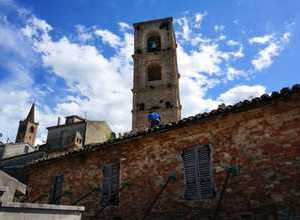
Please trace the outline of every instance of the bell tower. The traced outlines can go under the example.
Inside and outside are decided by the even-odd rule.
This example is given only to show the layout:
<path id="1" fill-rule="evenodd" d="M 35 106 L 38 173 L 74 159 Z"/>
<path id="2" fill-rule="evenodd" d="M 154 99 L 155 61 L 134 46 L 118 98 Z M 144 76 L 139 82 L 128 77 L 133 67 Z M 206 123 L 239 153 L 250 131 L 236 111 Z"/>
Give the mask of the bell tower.
<path id="1" fill-rule="evenodd" d="M 176 41 L 172 22 L 172 18 L 163 18 L 165 19 L 160 19 L 142 22 L 134 24 L 134 53 L 133 57 L 134 63 L 133 103 L 132 114 L 132 130 L 137 131 L 150 127 L 147 117 L 149 113 L 154 111 L 159 113 L 161 117 L 161 124 L 165 124 L 170 122 L 174 122 L 180 120 L 181 114 L 181 108 L 179 94 L 179 76 L 177 64 L 176 45 Z"/>
<path id="2" fill-rule="evenodd" d="M 29 144 L 34 145 L 37 132 L 38 125 L 39 124 L 35 122 L 35 104 L 33 103 L 29 112 L 25 120 L 19 122 L 19 126 L 16 138 L 16 143 L 25 143 Z"/>

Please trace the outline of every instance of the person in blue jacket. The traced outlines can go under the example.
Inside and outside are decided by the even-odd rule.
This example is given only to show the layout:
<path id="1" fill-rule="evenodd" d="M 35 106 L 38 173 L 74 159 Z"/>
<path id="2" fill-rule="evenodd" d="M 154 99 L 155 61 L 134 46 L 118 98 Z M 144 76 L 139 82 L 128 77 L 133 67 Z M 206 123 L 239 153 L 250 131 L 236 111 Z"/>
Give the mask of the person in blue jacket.
<path id="1" fill-rule="evenodd" d="M 150 126 L 151 128 L 159 125 L 160 123 L 161 118 L 159 113 L 157 112 L 150 112 L 148 115 L 148 119 L 150 123 Z"/>

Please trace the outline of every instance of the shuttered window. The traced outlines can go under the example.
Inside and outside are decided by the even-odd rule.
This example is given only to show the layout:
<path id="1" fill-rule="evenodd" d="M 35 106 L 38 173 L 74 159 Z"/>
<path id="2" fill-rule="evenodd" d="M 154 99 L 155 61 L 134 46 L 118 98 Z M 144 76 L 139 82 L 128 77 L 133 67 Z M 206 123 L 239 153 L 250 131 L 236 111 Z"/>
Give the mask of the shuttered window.
<path id="1" fill-rule="evenodd" d="M 50 199 L 49 203 L 52 204 L 60 204 L 60 203 L 62 192 L 63 183 L 64 179 L 64 175 L 62 174 L 58 174 L 60 175 L 56 175 L 54 179 L 50 195 Z"/>
<path id="2" fill-rule="evenodd" d="M 103 174 L 102 186 L 101 195 L 101 206 L 104 207 L 114 205 L 118 205 L 119 199 L 119 192 L 118 194 L 119 188 L 119 164 L 111 164 L 109 165 L 104 165 L 102 170 Z"/>
<path id="3" fill-rule="evenodd" d="M 214 197 L 214 192 L 212 172 L 211 149 L 209 145 L 198 145 L 191 148 L 185 149 L 182 154 L 184 166 L 185 182 L 186 186 L 185 191 L 185 198 L 191 200 L 208 199 Z"/>

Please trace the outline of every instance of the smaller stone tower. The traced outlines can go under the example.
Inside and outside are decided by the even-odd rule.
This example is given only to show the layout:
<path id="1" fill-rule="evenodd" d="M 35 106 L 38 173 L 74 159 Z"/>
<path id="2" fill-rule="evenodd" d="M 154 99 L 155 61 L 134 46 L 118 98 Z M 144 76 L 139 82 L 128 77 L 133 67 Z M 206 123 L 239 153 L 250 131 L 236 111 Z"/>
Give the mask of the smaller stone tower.
<path id="1" fill-rule="evenodd" d="M 37 132 L 38 125 L 39 124 L 35 122 L 35 104 L 33 103 L 30 110 L 28 115 L 26 119 L 22 121 L 19 122 L 19 126 L 16 138 L 16 143 L 25 143 L 29 144 L 34 145 Z"/>

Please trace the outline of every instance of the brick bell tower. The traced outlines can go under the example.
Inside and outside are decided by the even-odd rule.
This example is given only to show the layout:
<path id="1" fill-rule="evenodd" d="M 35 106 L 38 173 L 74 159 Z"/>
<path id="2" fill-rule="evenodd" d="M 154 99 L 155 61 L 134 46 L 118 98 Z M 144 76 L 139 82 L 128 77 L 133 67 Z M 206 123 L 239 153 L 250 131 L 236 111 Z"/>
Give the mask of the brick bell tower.
<path id="1" fill-rule="evenodd" d="M 38 125 L 39 124 L 35 122 L 35 104 L 33 103 L 29 112 L 25 120 L 19 122 L 19 126 L 16 138 L 16 143 L 25 143 L 29 144 L 34 145 L 37 132 Z"/>
<path id="2" fill-rule="evenodd" d="M 147 21 L 134 24 L 134 53 L 133 57 L 134 63 L 134 75 L 133 92 L 132 127 L 133 131 L 139 131 L 144 129 L 150 127 L 147 116 L 150 112 L 154 111 L 159 113 L 161 117 L 161 124 L 165 124 L 170 122 L 174 122 L 180 120 L 181 114 L 181 108 L 179 94 L 179 76 L 177 64 L 176 45 L 176 41 L 171 17 L 162 19 Z"/>

